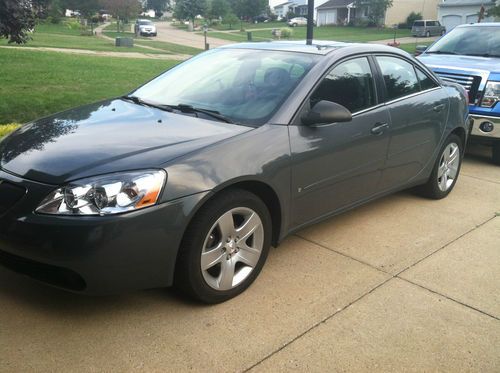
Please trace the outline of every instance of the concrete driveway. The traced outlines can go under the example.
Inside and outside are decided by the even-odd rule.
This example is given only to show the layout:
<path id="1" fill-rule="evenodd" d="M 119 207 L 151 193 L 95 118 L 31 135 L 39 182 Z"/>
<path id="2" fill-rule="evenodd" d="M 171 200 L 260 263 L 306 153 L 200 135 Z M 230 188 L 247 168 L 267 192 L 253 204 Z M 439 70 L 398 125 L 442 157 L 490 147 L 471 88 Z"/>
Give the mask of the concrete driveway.
<path id="1" fill-rule="evenodd" d="M 425 200 L 407 192 L 388 197 L 306 229 L 291 237 L 278 248 L 272 250 L 261 276 L 249 290 L 232 301 L 217 306 L 204 306 L 190 303 L 167 290 L 151 290 L 113 297 L 92 298 L 62 292 L 0 269 L 0 372 L 45 371 L 187 371 L 228 372 L 249 370 L 259 372 L 290 371 L 460 371 L 499 372 L 500 365 L 500 215 L 500 167 L 491 165 L 479 147 L 466 160 L 456 189 L 447 199 L 439 201 Z"/>
<path id="2" fill-rule="evenodd" d="M 204 49 L 204 36 L 194 32 L 188 32 L 172 26 L 170 22 L 159 22 L 156 23 L 158 35 L 154 40 L 168 42 L 198 48 Z M 234 44 L 234 42 L 226 40 L 211 37 L 207 37 L 207 41 L 210 45 L 211 49 L 221 46 L 230 44 Z"/>

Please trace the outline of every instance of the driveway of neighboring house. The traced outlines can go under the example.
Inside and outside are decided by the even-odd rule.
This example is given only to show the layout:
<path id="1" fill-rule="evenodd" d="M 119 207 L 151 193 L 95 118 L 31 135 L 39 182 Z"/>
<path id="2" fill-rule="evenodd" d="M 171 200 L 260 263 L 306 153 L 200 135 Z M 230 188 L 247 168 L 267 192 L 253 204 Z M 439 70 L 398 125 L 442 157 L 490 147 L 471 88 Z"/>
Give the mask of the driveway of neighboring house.
<path id="1" fill-rule="evenodd" d="M 152 39 L 155 40 L 169 42 L 197 48 L 204 48 L 204 36 L 193 32 L 188 32 L 184 30 L 172 26 L 170 22 L 157 22 L 156 24 L 158 33 L 157 37 Z M 211 37 L 207 37 L 207 41 L 210 45 L 210 48 L 214 48 L 225 45 L 232 44 L 235 42 L 219 39 Z"/>
<path id="2" fill-rule="evenodd" d="M 478 147 L 466 158 L 455 190 L 444 200 L 426 200 L 406 191 L 384 198 L 300 231 L 271 251 L 264 270 L 254 284 L 241 296 L 220 305 L 206 306 L 192 303 L 167 290 L 148 290 L 118 296 L 90 297 L 72 294 L 48 287 L 0 268 L 0 336 L 1 368 L 2 372 L 107 371 L 169 371 L 232 372 L 239 371 L 272 372 L 401 371 L 500 372 L 500 167 L 490 164 L 486 148 Z"/>

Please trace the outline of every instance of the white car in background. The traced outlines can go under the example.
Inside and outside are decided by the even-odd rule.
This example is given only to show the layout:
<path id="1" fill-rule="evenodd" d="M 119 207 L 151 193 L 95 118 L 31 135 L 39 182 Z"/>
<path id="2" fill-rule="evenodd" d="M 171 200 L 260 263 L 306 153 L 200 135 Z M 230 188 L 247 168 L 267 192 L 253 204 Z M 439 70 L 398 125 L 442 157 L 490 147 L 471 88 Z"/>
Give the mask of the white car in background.
<path id="1" fill-rule="evenodd" d="M 290 19 L 287 23 L 288 25 L 292 27 L 301 26 L 306 26 L 307 24 L 307 18 L 303 17 L 297 17 Z"/>
<path id="2" fill-rule="evenodd" d="M 157 36 L 157 30 L 155 25 L 152 21 L 145 19 L 138 19 L 135 24 L 134 31 L 136 35 L 141 36 Z"/>

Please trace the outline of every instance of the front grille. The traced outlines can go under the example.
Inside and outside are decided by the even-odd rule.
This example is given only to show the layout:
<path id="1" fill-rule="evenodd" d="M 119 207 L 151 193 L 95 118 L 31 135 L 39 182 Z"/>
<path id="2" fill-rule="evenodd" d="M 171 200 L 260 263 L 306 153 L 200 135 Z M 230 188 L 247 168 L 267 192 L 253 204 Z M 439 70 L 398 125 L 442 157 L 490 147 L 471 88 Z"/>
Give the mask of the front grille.
<path id="1" fill-rule="evenodd" d="M 461 85 L 468 91 L 469 95 L 469 99 L 470 103 L 475 103 L 480 83 L 481 83 L 481 77 L 479 76 L 470 75 L 454 73 L 442 72 L 436 71 L 436 73 L 442 80 L 450 82 L 457 83 Z"/>
<path id="2" fill-rule="evenodd" d="M 5 213 L 17 203 L 26 193 L 26 189 L 8 182 L 0 180 L 0 215 Z"/>

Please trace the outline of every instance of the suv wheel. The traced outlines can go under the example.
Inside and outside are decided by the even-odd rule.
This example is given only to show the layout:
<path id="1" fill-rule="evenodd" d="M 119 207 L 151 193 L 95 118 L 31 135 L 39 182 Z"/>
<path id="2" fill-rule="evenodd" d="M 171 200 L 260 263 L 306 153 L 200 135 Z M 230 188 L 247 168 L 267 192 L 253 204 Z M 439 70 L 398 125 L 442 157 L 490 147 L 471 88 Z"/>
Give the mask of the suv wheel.
<path id="1" fill-rule="evenodd" d="M 430 31 L 427 31 L 425 35 L 426 35 L 427 38 L 431 36 Z"/>
<path id="2" fill-rule="evenodd" d="M 500 141 L 499 141 L 492 144 L 492 160 L 494 164 L 499 165 L 500 165 Z"/>

